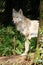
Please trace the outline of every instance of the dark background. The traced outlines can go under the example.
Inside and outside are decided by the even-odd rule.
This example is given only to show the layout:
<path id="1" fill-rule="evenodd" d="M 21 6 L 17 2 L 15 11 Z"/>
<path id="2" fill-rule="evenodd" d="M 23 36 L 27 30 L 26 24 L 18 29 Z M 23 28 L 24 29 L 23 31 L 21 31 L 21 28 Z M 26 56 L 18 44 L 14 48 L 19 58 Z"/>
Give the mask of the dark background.
<path id="1" fill-rule="evenodd" d="M 3 16 L 4 19 L 2 20 L 4 21 L 0 22 L 6 25 L 7 25 L 11 24 L 12 26 L 12 10 L 13 8 L 17 10 L 17 11 L 21 8 L 23 11 L 24 16 L 25 16 L 31 19 L 40 19 L 40 0 L 5 0 L 5 9 L 4 13 L 0 14 L 3 15 L 1 17 Z M 2 19 L 3 18 L 1 18 L 1 19 Z"/>

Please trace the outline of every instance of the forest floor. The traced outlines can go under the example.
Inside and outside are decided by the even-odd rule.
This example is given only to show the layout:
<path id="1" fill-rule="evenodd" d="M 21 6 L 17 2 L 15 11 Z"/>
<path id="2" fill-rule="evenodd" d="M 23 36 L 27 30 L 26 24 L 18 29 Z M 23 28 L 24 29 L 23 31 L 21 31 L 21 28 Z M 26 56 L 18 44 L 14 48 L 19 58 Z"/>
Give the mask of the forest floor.
<path id="1" fill-rule="evenodd" d="M 28 56 L 24 56 L 16 55 L 15 57 L 15 55 L 7 57 L 0 57 L 0 65 L 32 65 L 33 64 L 34 54 L 33 52 L 31 55 L 31 58 L 28 58 Z"/>

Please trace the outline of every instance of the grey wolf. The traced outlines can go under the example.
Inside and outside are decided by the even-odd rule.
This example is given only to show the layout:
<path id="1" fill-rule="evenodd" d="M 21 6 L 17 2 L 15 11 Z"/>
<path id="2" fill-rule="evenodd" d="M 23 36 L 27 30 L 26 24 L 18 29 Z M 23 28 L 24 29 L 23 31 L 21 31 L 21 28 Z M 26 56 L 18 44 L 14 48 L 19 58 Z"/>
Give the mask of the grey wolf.
<path id="1" fill-rule="evenodd" d="M 39 22 L 38 20 L 31 20 L 28 18 L 27 18 L 23 15 L 23 11 L 21 9 L 17 12 L 14 8 L 12 14 L 12 15 L 14 23 L 15 25 L 16 23 L 16 27 L 19 32 L 20 30 L 20 34 L 21 32 L 25 37 L 26 38 L 25 45 L 25 50 L 23 54 L 21 55 L 27 55 L 27 53 L 29 50 L 29 44 L 30 44 L 29 40 L 34 37 L 37 37 L 38 35 Z"/>

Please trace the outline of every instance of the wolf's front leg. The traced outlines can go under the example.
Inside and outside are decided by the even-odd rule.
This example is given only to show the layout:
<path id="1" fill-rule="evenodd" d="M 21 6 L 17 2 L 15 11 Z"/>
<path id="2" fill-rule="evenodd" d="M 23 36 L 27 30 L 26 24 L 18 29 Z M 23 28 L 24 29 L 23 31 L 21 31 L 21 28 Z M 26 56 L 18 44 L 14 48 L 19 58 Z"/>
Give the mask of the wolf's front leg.
<path id="1" fill-rule="evenodd" d="M 30 42 L 31 41 L 27 40 L 25 42 L 25 50 L 23 54 L 20 55 L 27 55 L 27 54 L 29 50 L 29 46 Z"/>

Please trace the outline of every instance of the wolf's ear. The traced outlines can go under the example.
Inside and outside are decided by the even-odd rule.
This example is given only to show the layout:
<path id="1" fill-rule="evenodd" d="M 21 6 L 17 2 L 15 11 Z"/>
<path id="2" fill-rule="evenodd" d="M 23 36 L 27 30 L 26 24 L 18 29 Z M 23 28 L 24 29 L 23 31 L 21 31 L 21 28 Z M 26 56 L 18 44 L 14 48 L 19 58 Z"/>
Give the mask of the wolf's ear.
<path id="1" fill-rule="evenodd" d="M 16 12 L 16 10 L 14 8 L 12 11 L 12 16 L 15 16 Z"/>
<path id="2" fill-rule="evenodd" d="M 19 11 L 19 12 L 22 16 L 23 14 L 23 12 L 21 8 Z"/>
<path id="3" fill-rule="evenodd" d="M 13 7 L 13 12 L 16 13 L 16 11 Z"/>

